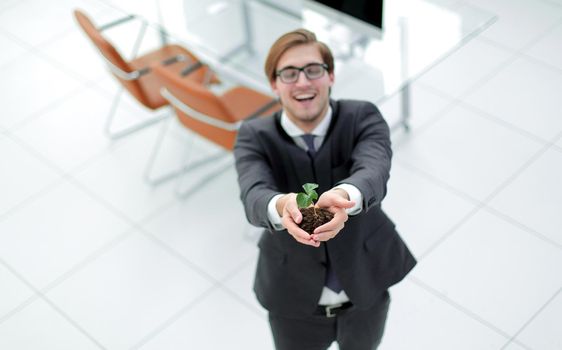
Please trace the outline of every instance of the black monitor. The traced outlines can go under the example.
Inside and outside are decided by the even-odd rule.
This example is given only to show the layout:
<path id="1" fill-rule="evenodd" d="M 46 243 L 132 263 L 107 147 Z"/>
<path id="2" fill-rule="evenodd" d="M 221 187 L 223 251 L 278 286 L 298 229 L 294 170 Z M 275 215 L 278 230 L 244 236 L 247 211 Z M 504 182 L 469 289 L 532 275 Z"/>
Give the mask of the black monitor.
<path id="1" fill-rule="evenodd" d="M 383 29 L 383 0 L 304 0 L 303 4 L 309 8 L 320 13 L 326 13 L 331 18 L 336 19 L 341 22 L 364 33 L 369 33 L 379 35 Z"/>

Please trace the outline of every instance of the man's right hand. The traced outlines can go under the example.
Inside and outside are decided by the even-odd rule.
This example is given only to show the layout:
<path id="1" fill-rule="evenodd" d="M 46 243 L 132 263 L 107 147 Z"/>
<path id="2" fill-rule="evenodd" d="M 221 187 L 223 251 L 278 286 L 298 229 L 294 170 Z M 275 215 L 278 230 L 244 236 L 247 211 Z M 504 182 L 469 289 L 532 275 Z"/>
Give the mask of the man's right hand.
<path id="1" fill-rule="evenodd" d="M 293 237 L 296 240 L 300 243 L 316 247 L 320 247 L 320 242 L 313 240 L 311 235 L 310 235 L 305 231 L 301 229 L 298 225 L 302 220 L 302 215 L 298 207 L 296 200 L 296 193 L 290 193 L 281 197 L 277 200 L 276 207 L 278 212 L 281 217 L 282 224 Z"/>

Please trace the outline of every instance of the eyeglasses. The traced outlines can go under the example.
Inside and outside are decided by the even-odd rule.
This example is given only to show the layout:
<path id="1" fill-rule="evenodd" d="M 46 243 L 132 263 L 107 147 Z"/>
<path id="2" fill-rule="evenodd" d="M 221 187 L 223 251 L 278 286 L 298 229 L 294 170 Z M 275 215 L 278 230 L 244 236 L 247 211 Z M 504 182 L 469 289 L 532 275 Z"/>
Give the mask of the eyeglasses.
<path id="1" fill-rule="evenodd" d="M 297 82 L 301 71 L 303 72 L 308 80 L 315 80 L 320 78 L 324 75 L 324 71 L 328 69 L 328 64 L 315 63 L 311 63 L 307 65 L 299 68 L 290 66 L 276 72 L 276 76 L 278 76 L 283 83 L 291 84 Z"/>

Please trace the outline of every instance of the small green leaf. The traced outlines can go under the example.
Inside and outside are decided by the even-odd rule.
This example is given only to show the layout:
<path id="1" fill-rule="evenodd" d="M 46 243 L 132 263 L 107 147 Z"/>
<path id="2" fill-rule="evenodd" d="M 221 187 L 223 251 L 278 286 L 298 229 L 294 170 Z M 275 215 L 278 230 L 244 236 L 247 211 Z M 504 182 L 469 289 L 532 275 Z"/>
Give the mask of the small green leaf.
<path id="1" fill-rule="evenodd" d="M 297 204 L 299 208 L 306 208 L 312 204 L 312 199 L 306 194 L 301 192 L 299 193 L 298 193 L 296 198 Z"/>
<path id="2" fill-rule="evenodd" d="M 305 193 L 301 192 L 297 194 L 297 199 L 296 197 L 298 207 L 301 208 L 305 208 L 310 206 L 318 197 L 318 195 L 315 189 L 318 188 L 318 184 L 312 183 L 307 183 L 302 186 L 305 191 Z"/>
<path id="3" fill-rule="evenodd" d="M 316 191 L 312 191 L 309 195 L 309 196 L 311 200 L 312 201 L 316 201 L 318 198 L 318 193 L 317 195 Z"/>
<path id="4" fill-rule="evenodd" d="M 312 183 L 307 183 L 302 186 L 305 191 L 306 194 L 311 195 L 311 193 L 317 193 L 314 191 L 317 187 L 318 189 L 318 184 Z"/>

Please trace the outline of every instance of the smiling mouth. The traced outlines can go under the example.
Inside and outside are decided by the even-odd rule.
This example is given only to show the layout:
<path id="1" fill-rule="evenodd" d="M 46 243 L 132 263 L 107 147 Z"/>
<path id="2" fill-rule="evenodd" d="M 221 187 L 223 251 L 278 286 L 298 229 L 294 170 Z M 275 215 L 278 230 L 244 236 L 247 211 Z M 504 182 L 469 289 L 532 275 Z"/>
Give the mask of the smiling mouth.
<path id="1" fill-rule="evenodd" d="M 294 99 L 298 101 L 299 102 L 311 101 L 312 100 L 316 97 L 316 94 L 304 94 L 300 95 L 294 96 Z"/>

